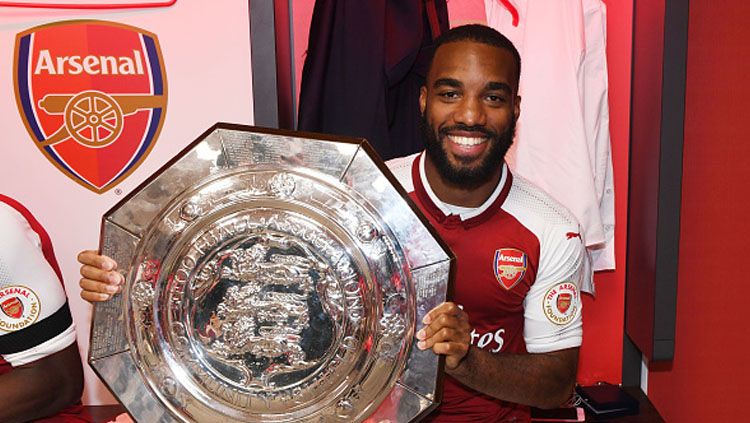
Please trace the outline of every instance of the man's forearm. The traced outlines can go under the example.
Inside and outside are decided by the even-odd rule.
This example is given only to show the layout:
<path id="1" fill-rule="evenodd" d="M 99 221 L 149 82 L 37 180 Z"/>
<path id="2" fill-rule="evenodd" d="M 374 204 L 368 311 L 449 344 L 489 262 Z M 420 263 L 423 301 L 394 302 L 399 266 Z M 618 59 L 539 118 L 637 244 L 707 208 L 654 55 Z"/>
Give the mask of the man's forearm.
<path id="1" fill-rule="evenodd" d="M 467 354 L 455 369 L 446 368 L 446 372 L 470 388 L 502 400 L 543 408 L 554 408 L 564 403 L 570 397 L 575 381 L 578 356 L 578 348 L 569 349 L 541 354 L 494 354 L 472 346 Z"/>
<path id="2" fill-rule="evenodd" d="M 81 362 L 76 343 L 59 352 L 33 363 L 16 368 L 11 371 L 0 376 L 0 422 L 23 422 L 53 415 L 80 399 L 83 386 L 83 379 Z"/>

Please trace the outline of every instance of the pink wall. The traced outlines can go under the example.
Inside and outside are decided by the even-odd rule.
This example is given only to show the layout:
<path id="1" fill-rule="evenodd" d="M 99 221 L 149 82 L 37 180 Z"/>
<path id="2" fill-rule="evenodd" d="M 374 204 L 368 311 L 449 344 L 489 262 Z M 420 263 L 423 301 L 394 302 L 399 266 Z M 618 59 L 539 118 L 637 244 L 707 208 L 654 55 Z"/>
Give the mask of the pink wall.
<path id="1" fill-rule="evenodd" d="M 745 0 L 726 0 L 718 7 L 717 2 L 709 0 L 691 0 L 689 22 L 681 229 L 675 350 L 675 359 L 667 366 L 651 366 L 648 378 L 648 395 L 667 422 L 714 422 L 747 421 L 747 389 L 744 384 L 750 379 L 750 366 L 747 359 L 747 289 L 746 253 L 750 222 L 747 217 L 750 171 L 747 161 L 750 151 L 747 132 L 747 111 L 750 107 L 750 85 L 746 74 L 750 61 L 749 30 L 750 6 Z"/>
<path id="2" fill-rule="evenodd" d="M 608 43 L 607 50 L 609 73 L 610 126 L 613 157 L 616 203 L 616 271 L 598 273 L 595 278 L 597 286 L 597 298 L 584 297 L 584 322 L 585 330 L 578 377 L 580 384 L 590 384 L 600 381 L 620 383 L 621 375 L 624 301 L 627 200 L 630 91 L 633 0 L 607 0 L 606 4 L 608 9 L 607 30 Z M 294 0 L 293 11 L 295 29 L 294 48 L 297 92 L 298 92 L 314 0 Z M 484 0 L 449 0 L 448 7 L 452 26 L 475 22 L 485 23 Z"/>
<path id="3" fill-rule="evenodd" d="M 253 119 L 248 7 L 247 0 L 223 1 L 221 7 L 208 8 L 202 2 L 178 1 L 173 7 L 123 10 L 85 10 L 0 7 L 0 110 L 0 154 L 0 192 L 16 199 L 30 209 L 50 234 L 63 275 L 77 332 L 79 348 L 84 361 L 88 353 L 91 306 L 79 297 L 79 266 L 74 259 L 80 250 L 98 248 L 101 217 L 109 209 L 205 130 L 218 121 L 252 124 Z M 102 194 L 97 194 L 81 186 L 63 174 L 45 158 L 29 136 L 18 109 L 14 93 L 13 66 L 16 34 L 39 25 L 78 19 L 105 20 L 138 27 L 157 35 L 163 56 L 168 98 L 164 124 L 151 152 L 141 165 L 116 187 Z M 86 384 L 84 404 L 114 403 L 114 399 L 89 367 L 84 365 Z M 126 82 L 109 93 L 132 93 L 133 89 Z M 86 46 L 70 44 L 71 50 L 86 54 Z M 103 169 L 110 163 L 98 162 Z M 109 40 L 115 46 L 118 40 Z"/>

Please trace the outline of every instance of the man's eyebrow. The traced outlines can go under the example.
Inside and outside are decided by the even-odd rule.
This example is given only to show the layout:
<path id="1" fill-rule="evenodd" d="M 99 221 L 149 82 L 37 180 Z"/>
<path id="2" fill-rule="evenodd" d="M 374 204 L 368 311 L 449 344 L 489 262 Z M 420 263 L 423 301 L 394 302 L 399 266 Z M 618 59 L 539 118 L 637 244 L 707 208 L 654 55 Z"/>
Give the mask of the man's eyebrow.
<path id="1" fill-rule="evenodd" d="M 462 86 L 461 82 L 456 79 L 452 78 L 438 78 L 433 84 L 433 88 L 437 88 L 443 86 L 447 86 L 455 88 L 461 88 Z"/>
<path id="2" fill-rule="evenodd" d="M 501 82 L 490 82 L 486 84 L 486 89 L 492 91 L 497 90 L 504 91 L 508 94 L 512 94 L 512 89 L 508 84 Z"/>

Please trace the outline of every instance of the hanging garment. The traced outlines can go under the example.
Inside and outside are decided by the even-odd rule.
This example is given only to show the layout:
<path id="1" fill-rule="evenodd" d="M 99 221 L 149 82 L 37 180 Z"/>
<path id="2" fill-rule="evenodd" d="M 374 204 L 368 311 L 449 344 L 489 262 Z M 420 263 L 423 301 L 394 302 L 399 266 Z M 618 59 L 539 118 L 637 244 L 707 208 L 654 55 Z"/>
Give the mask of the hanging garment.
<path id="1" fill-rule="evenodd" d="M 508 37 L 521 53 L 522 65 L 519 92 L 522 98 L 516 140 L 506 159 L 513 170 L 545 190 L 574 214 L 584 229 L 584 238 L 593 258 L 593 270 L 614 269 L 614 191 L 609 132 L 609 112 L 607 99 L 606 28 L 606 9 L 601 0 L 558 0 L 554 1 L 508 0 L 484 0 L 488 24 Z"/>
<path id="2" fill-rule="evenodd" d="M 419 89 L 423 84 L 432 51 L 432 40 L 448 29 L 447 5 L 444 0 L 319 0 L 315 3 L 310 31 L 308 48 L 301 81 L 298 130 L 328 133 L 366 138 L 384 159 L 403 156 L 422 150 L 424 146 L 418 126 L 419 116 L 418 101 Z"/>

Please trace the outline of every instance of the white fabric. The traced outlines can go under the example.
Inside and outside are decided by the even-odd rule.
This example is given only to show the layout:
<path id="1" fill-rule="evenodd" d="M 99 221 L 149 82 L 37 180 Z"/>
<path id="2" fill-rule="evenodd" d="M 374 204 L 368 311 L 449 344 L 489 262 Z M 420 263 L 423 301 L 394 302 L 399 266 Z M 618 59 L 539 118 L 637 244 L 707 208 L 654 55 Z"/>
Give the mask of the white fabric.
<path id="1" fill-rule="evenodd" d="M 542 353 L 580 346 L 582 342 L 582 302 L 580 298 L 580 292 L 586 281 L 589 258 L 580 238 L 569 238 L 568 233 L 578 233 L 581 229 L 574 216 L 567 210 L 523 178 L 515 176 L 512 187 L 502 207 L 507 212 L 515 218 L 538 238 L 540 247 L 538 273 L 524 300 L 524 338 L 528 353 Z M 570 321 L 561 325 L 551 322 L 544 312 L 545 298 L 550 291 L 561 283 L 569 283 L 576 286 L 578 294 L 571 307 L 577 307 Z"/>
<path id="2" fill-rule="evenodd" d="M 67 302 L 63 287 L 56 274 L 42 254 L 40 237 L 33 231 L 24 217 L 13 208 L 0 201 L 0 231 L 2 238 L 0 245 L 0 289 L 10 286 L 21 286 L 29 289 L 36 294 L 39 304 L 39 313 L 36 324 L 54 313 Z M 52 339 L 44 341 L 27 350 L 12 354 L 3 355 L 4 359 L 14 366 L 25 364 L 55 353 L 71 345 L 75 340 L 75 327 L 72 325 Z M 10 331 L 0 330 L 0 336 L 7 335 Z"/>
<path id="3" fill-rule="evenodd" d="M 69 346 L 76 340 L 75 328 L 72 324 L 63 332 L 53 338 L 27 350 L 17 353 L 3 355 L 3 358 L 14 367 L 16 367 L 33 362 L 48 356 L 56 352 L 61 351 Z"/>
<path id="4" fill-rule="evenodd" d="M 511 0 L 520 15 L 519 26 L 513 27 L 511 14 L 499 0 L 484 0 L 488 24 L 509 38 L 521 53 L 522 68 L 519 92 L 522 98 L 517 138 L 506 159 L 513 172 L 526 178 L 550 194 L 572 212 L 583 227 L 585 241 L 594 259 L 593 270 L 614 269 L 614 192 L 609 131 L 609 114 L 607 98 L 606 31 L 606 9 L 601 0 L 561 0 L 549 1 Z"/>
<path id="5" fill-rule="evenodd" d="M 393 159 L 387 161 L 386 165 L 407 193 L 411 193 L 414 192 L 414 186 L 411 171 L 412 173 L 411 167 L 417 155 L 421 154 L 421 152 L 407 156 Z"/>

